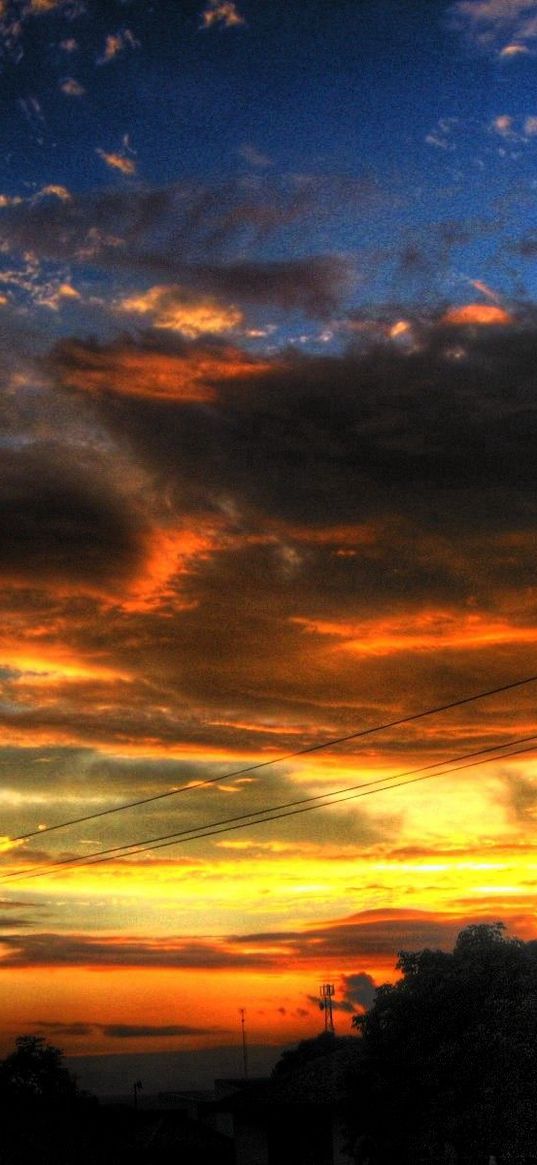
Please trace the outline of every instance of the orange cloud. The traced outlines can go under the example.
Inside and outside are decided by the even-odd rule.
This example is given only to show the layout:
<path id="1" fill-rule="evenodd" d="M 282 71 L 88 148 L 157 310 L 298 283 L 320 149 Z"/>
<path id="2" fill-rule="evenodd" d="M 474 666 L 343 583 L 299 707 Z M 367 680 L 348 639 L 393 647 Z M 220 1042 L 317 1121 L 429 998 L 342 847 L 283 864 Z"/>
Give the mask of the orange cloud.
<path id="1" fill-rule="evenodd" d="M 488 618 L 479 614 L 463 614 L 447 611 L 426 610 L 415 615 L 405 614 L 404 618 L 399 617 L 382 619 L 360 624 L 328 620 L 311 620 L 301 617 L 291 620 L 305 627 L 307 631 L 344 640 L 342 647 L 355 653 L 366 655 L 380 655 L 405 652 L 472 649 L 495 645 L 537 642 L 537 628 L 516 625 L 500 618 Z"/>
<path id="2" fill-rule="evenodd" d="M 231 0 L 210 0 L 202 15 L 203 28 L 209 28 L 217 24 L 227 28 L 240 26 L 245 24 L 245 21 L 238 11 L 235 3 Z"/>
<path id="3" fill-rule="evenodd" d="M 218 382 L 254 376 L 269 370 L 272 366 L 252 358 L 232 347 L 222 348 L 214 351 L 195 349 L 183 355 L 133 347 L 102 349 L 74 342 L 63 344 L 55 358 L 63 380 L 69 387 L 94 394 L 116 394 L 133 397 L 190 402 L 207 402 L 215 399 Z"/>
<path id="4" fill-rule="evenodd" d="M 136 164 L 133 159 L 122 154 L 111 152 L 107 152 L 100 148 L 96 148 L 96 152 L 102 159 L 107 166 L 112 169 L 116 169 L 126 176 L 133 176 L 136 172 Z"/>
<path id="5" fill-rule="evenodd" d="M 497 305 L 489 304 L 472 303 L 449 309 L 441 318 L 440 323 L 450 325 L 477 325 L 481 326 L 498 325 L 505 325 L 513 322 L 513 316 L 503 308 Z"/>
<path id="6" fill-rule="evenodd" d="M 144 610 L 161 604 L 171 597 L 170 582 L 178 576 L 187 572 L 191 563 L 196 559 L 206 557 L 218 547 L 218 536 L 215 530 L 200 528 L 198 523 L 198 529 L 156 530 L 150 539 L 148 555 L 142 572 L 129 589 L 129 593 L 122 603 L 123 610 L 131 612 Z M 183 605 L 178 603 L 177 596 L 173 593 L 175 609 Z M 187 608 L 193 603 L 186 603 Z"/>
<path id="7" fill-rule="evenodd" d="M 132 49 L 139 47 L 139 43 L 130 29 L 125 29 L 114 34 L 108 34 L 105 41 L 105 46 L 102 56 L 98 59 L 98 64 L 108 64 L 128 48 Z"/>

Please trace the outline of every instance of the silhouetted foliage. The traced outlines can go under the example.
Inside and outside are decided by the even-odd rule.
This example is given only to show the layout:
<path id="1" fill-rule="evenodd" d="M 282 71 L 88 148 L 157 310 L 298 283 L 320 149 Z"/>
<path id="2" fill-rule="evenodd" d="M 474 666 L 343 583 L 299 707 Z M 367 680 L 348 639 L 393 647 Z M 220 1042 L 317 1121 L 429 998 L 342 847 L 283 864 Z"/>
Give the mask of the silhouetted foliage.
<path id="1" fill-rule="evenodd" d="M 362 1034 L 362 1057 L 357 1062 L 354 1083 L 355 1101 L 350 1123 L 356 1133 L 370 1134 L 384 1149 L 384 1160 L 406 1162 L 455 1160 L 476 1164 L 494 1154 L 501 1160 L 528 1160 L 537 1145 L 537 943 L 507 938 L 502 923 L 469 926 L 460 933 L 452 953 L 427 949 L 416 952 L 400 952 L 398 964 L 403 976 L 397 983 L 379 988 L 374 1006 L 365 1016 L 355 1016 L 352 1023 Z"/>
<path id="2" fill-rule="evenodd" d="M 16 1050 L 0 1063 L 0 1092 L 9 1095 L 11 1099 L 23 1099 L 27 1101 L 40 1099 L 49 1101 L 74 1097 L 77 1092 L 76 1080 L 71 1075 L 63 1063 L 64 1057 L 61 1050 L 45 1041 L 43 1037 L 35 1035 L 23 1035 L 16 1039 Z"/>
<path id="3" fill-rule="evenodd" d="M 314 1059 L 324 1056 L 335 1050 L 342 1041 L 332 1032 L 323 1032 L 319 1036 L 301 1041 L 298 1045 L 284 1051 L 274 1067 L 272 1074 L 273 1079 L 280 1079 L 292 1073 Z M 345 1037 L 345 1043 L 349 1037 Z"/>
<path id="4" fill-rule="evenodd" d="M 69 1165 L 75 1161 L 80 1165 L 96 1160 L 94 1116 L 97 1101 L 78 1090 L 76 1080 L 65 1067 L 63 1052 L 38 1035 L 22 1035 L 16 1041 L 15 1050 L 0 1063 L 0 1100 L 2 1115 L 2 1133 L 0 1155 L 1 1165 Z"/>

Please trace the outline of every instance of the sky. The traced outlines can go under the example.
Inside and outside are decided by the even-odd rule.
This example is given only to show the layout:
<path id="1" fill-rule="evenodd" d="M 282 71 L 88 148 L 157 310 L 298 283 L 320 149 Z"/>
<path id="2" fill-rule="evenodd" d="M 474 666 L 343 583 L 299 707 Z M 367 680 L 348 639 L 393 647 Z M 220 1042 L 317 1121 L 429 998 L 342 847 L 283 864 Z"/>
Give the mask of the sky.
<path id="1" fill-rule="evenodd" d="M 456 703 L 534 676 L 537 635 L 537 553 L 535 353 L 537 340 L 537 0 L 205 0 L 3 0 L 0 4 L 0 803 L 0 1055 L 24 1032 L 42 1034 L 74 1057 L 185 1053 L 241 1044 L 240 1007 L 251 1044 L 282 1046 L 320 1031 L 319 983 L 334 983 L 336 1031 L 345 1035 L 379 983 L 394 979 L 397 950 L 450 945 L 466 923 L 502 919 L 512 934 L 537 938 L 535 681 L 460 704 Z"/>

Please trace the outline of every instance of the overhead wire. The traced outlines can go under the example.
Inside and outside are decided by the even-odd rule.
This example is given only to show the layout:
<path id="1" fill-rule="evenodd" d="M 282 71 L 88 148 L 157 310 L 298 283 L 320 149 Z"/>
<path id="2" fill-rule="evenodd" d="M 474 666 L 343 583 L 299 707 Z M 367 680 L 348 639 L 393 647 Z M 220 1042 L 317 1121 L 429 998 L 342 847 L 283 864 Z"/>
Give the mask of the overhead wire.
<path id="1" fill-rule="evenodd" d="M 432 715 L 459 707 L 536 682 L 537 674 L 484 691 L 380 724 L 371 726 L 339 737 L 330 738 L 315 744 L 305 746 L 299 749 L 221 774 L 193 782 L 149 796 L 40 828 L 9 838 L 13 842 L 23 841 L 74 825 L 86 823 L 97 819 L 179 795 L 193 790 L 239 777 L 272 766 L 329 748 L 410 723 Z"/>
<path id="2" fill-rule="evenodd" d="M 92 866 L 118 858 L 132 857 L 142 853 L 209 837 L 296 815 L 318 808 L 323 808 L 426 780 L 475 767 L 496 760 L 503 760 L 537 750 L 537 735 L 533 734 L 451 758 L 439 761 L 397 774 L 392 774 L 370 781 L 323 793 L 244 813 L 217 821 L 144 840 L 140 840 L 88 854 L 61 859 L 46 867 L 38 866 L 11 872 L 3 877 L 2 882 L 12 878 L 26 880 L 47 875 L 67 866 Z M 501 751 L 529 741 L 535 742 L 527 748 L 519 748 L 507 753 Z M 453 766 L 436 772 L 429 771 L 446 765 Z M 459 764 L 462 759 L 471 763 Z"/>

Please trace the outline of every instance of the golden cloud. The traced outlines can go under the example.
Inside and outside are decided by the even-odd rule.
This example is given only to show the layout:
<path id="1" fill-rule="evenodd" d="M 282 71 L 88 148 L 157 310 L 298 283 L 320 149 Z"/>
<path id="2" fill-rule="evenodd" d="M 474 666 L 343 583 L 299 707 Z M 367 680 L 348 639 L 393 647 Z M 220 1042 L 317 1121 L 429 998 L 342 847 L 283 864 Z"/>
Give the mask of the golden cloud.
<path id="1" fill-rule="evenodd" d="M 55 197 L 64 202 L 71 201 L 72 197 L 71 193 L 65 186 L 58 184 L 48 184 L 40 189 L 36 197 Z"/>
<path id="2" fill-rule="evenodd" d="M 193 339 L 205 334 L 216 334 L 228 332 L 239 326 L 243 321 L 243 313 L 233 305 L 225 306 L 210 298 L 194 300 L 187 297 L 177 286 L 155 286 L 145 292 L 125 298 L 119 304 L 120 310 L 129 313 L 153 316 L 153 325 L 159 328 L 177 332 L 188 338 Z"/>

